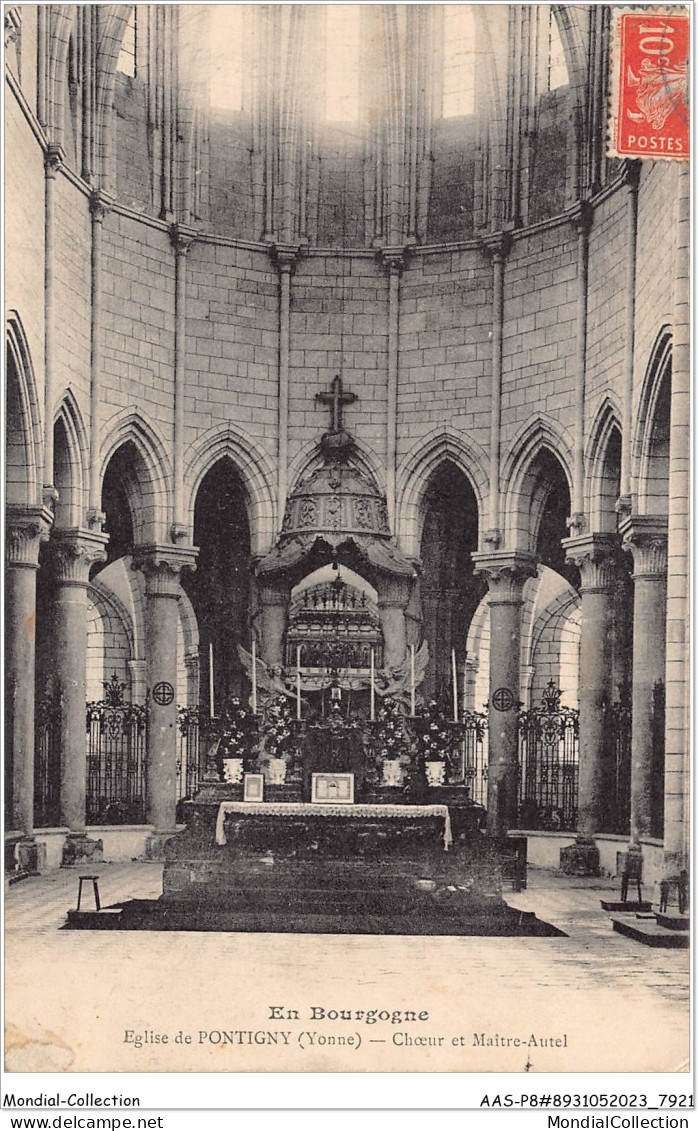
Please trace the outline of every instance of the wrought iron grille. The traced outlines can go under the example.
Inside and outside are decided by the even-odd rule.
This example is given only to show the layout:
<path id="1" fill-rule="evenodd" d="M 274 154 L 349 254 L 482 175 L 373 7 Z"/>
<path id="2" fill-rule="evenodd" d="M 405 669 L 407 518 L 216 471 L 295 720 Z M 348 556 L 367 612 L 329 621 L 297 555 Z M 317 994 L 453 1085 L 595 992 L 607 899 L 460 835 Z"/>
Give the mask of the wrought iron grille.
<path id="1" fill-rule="evenodd" d="M 561 690 L 550 680 L 539 705 L 521 713 L 519 725 L 519 827 L 523 828 L 572 830 L 577 827 L 579 719 L 577 710 L 560 705 Z"/>
<path id="2" fill-rule="evenodd" d="M 35 735 L 34 790 L 34 819 L 36 827 L 57 827 L 60 823 L 60 734 L 61 722 L 60 699 L 54 696 L 46 696 L 38 702 L 36 709 Z"/>
<path id="3" fill-rule="evenodd" d="M 605 831 L 626 836 L 630 831 L 631 734 L 632 720 L 632 711 L 629 691 L 625 690 L 621 694 L 618 701 L 604 706 L 604 732 L 606 748 L 606 761 L 609 768 L 611 779 L 610 797 L 604 823 Z"/>
<path id="4" fill-rule="evenodd" d="M 465 711 L 461 723 L 463 737 L 459 753 L 456 758 L 452 758 L 449 773 L 449 783 L 466 786 L 469 798 L 486 808 L 487 802 L 488 738 L 488 715 L 477 712 Z"/>
<path id="5" fill-rule="evenodd" d="M 664 836 L 664 787 L 665 741 L 666 691 L 663 681 L 658 681 L 653 687 L 651 720 L 652 728 L 652 764 L 651 787 L 651 824 L 650 831 L 652 836 L 660 838 Z"/>
<path id="6" fill-rule="evenodd" d="M 200 772 L 199 764 L 200 750 L 200 722 L 199 709 L 195 707 L 183 707 L 178 707 L 179 735 L 177 766 L 177 800 L 191 798 L 198 788 Z"/>
<path id="7" fill-rule="evenodd" d="M 146 819 L 145 763 L 146 739 L 146 708 L 142 705 L 124 703 L 125 684 L 114 674 L 111 680 L 103 683 L 105 694 L 103 700 L 88 702 L 86 713 L 87 747 L 87 781 L 86 818 L 88 824 L 118 824 L 141 823 Z"/>

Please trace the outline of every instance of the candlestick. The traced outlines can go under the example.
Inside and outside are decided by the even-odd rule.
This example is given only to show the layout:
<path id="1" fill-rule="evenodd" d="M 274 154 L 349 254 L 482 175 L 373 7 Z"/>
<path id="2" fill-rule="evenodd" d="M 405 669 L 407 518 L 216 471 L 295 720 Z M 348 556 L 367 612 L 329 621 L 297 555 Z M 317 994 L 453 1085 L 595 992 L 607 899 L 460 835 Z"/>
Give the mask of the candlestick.
<path id="1" fill-rule="evenodd" d="M 410 647 L 410 664 L 411 686 L 411 715 L 414 717 L 416 713 L 415 662 L 415 647 L 413 643 Z"/>
<path id="2" fill-rule="evenodd" d="M 370 658 L 370 721 L 375 721 L 375 670 L 374 649 L 371 647 Z"/>
<path id="3" fill-rule="evenodd" d="M 214 671 L 213 648 L 213 643 L 209 641 L 209 711 L 211 719 L 215 717 L 214 702 Z"/>
<path id="4" fill-rule="evenodd" d="M 251 674 L 252 682 L 252 711 L 256 716 L 257 710 L 257 684 L 256 661 L 256 641 L 253 637 L 252 644 L 252 670 Z"/>
<path id="5" fill-rule="evenodd" d="M 296 717 L 299 722 L 302 718 L 301 701 L 301 665 L 300 661 L 301 653 L 301 645 L 298 645 L 296 652 Z"/>
<path id="6" fill-rule="evenodd" d="M 452 674 L 453 696 L 453 718 L 454 722 L 458 722 L 458 698 L 457 673 L 456 652 L 454 647 L 452 650 Z"/>

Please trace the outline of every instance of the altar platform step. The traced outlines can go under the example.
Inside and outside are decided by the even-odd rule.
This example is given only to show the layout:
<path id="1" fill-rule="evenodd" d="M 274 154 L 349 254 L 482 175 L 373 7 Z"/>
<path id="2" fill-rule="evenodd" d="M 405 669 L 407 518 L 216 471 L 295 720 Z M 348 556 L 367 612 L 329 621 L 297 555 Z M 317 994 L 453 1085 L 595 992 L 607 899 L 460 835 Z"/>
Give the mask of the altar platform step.
<path id="1" fill-rule="evenodd" d="M 513 909 L 504 904 L 489 914 L 480 912 L 467 915 L 445 914 L 439 906 L 424 907 L 421 914 L 405 911 L 392 913 L 342 909 L 341 914 L 318 910 L 242 908 L 231 908 L 205 902 L 181 904 L 157 900 L 133 900 L 99 912 L 70 912 L 63 929 L 82 930 L 113 930 L 178 931 L 281 934 L 286 933 L 367 935 L 518 937 L 565 937 L 564 933 L 537 918 L 534 914 Z"/>
<path id="2" fill-rule="evenodd" d="M 616 932 L 650 947 L 657 948 L 684 949 L 689 947 L 690 940 L 687 928 L 673 929 L 663 925 L 658 921 L 658 917 L 640 919 L 633 915 L 611 915 L 613 928 Z"/>

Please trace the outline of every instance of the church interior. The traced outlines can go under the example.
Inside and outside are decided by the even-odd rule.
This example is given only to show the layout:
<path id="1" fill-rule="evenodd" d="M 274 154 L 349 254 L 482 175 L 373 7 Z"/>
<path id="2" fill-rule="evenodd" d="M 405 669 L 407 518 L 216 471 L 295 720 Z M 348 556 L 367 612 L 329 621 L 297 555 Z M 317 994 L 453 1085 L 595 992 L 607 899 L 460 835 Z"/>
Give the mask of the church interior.
<path id="1" fill-rule="evenodd" d="M 686 930 L 689 850 L 689 163 L 605 156 L 613 12 L 605 5 L 102 4 L 5 6 L 6 296 L 5 869 L 22 899 L 46 878 L 130 862 L 128 874 L 163 875 L 162 900 L 234 899 L 230 843 L 237 844 L 249 902 L 280 866 L 335 876 L 334 899 L 358 859 L 358 885 L 414 856 L 413 903 L 425 923 L 444 856 L 451 891 L 467 856 L 495 845 L 504 886 L 546 869 L 560 883 L 641 883 L 648 901 L 669 897 L 668 936 Z"/>

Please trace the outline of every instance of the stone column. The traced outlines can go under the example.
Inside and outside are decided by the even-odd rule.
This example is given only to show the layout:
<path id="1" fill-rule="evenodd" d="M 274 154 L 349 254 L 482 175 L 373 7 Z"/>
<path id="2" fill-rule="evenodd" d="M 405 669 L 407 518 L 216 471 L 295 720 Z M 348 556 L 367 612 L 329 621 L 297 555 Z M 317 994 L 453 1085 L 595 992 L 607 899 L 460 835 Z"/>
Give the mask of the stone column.
<path id="1" fill-rule="evenodd" d="M 497 551 L 472 555 L 476 575 L 484 576 L 489 586 L 490 628 L 490 696 L 487 823 L 489 835 L 502 836 L 515 824 L 518 804 L 517 790 L 518 780 L 520 653 L 521 612 L 525 582 L 537 573 L 534 556 L 522 551 Z"/>
<path id="2" fill-rule="evenodd" d="M 22 833 L 15 850 L 17 863 L 22 871 L 39 872 L 45 865 L 45 846 L 37 844 L 33 836 L 34 806 L 34 760 L 36 576 L 40 543 L 47 538 L 51 520 L 51 512 L 42 507 L 8 507 L 6 529 L 5 616 L 5 658 L 6 822 L 8 830 Z"/>
<path id="3" fill-rule="evenodd" d="M 624 521 L 620 529 L 624 548 L 632 553 L 634 592 L 631 765 L 630 852 L 641 854 L 641 839 L 651 834 L 651 816 L 653 747 L 653 700 L 655 684 L 665 679 L 666 623 L 667 520 L 665 516 L 635 515 Z"/>
<path id="4" fill-rule="evenodd" d="M 610 788 L 610 770 L 606 763 L 604 739 L 604 705 L 609 697 L 612 675 L 612 636 L 610 631 L 618 540 L 613 534 L 588 534 L 564 540 L 567 561 L 577 566 L 581 575 L 581 628 L 579 674 L 579 798 L 578 833 L 576 843 L 560 851 L 560 865 L 563 872 L 576 875 L 599 875 L 599 852 L 594 840 L 595 834 L 603 830 L 606 803 Z"/>
<path id="5" fill-rule="evenodd" d="M 261 658 L 271 667 L 285 667 L 284 646 L 290 598 L 290 586 L 288 581 L 279 577 L 272 579 L 259 579 L 258 593 L 261 610 L 262 654 Z"/>
<path id="6" fill-rule="evenodd" d="M 378 608 L 383 636 L 384 646 L 383 667 L 388 668 L 397 667 L 404 662 L 407 651 L 407 637 L 405 613 L 409 600 L 413 582 L 410 578 L 387 575 L 380 575 L 377 582 Z"/>
<path id="7" fill-rule="evenodd" d="M 53 532 L 49 544 L 50 564 L 55 580 L 54 611 L 55 687 L 59 698 L 61 714 L 60 729 L 61 775 L 60 801 L 61 821 L 68 829 L 62 860 L 64 866 L 101 859 L 102 842 L 91 840 L 86 833 L 86 663 L 87 640 L 86 625 L 87 587 L 90 568 L 94 563 L 105 560 L 106 535 L 82 529 L 66 529 Z"/>
<path id="8" fill-rule="evenodd" d="M 178 722 L 177 685 L 177 642 L 178 602 L 181 595 L 180 577 L 182 570 L 195 568 L 197 550 L 192 547 L 153 544 L 135 547 L 133 568 L 143 571 L 146 583 L 146 658 L 147 712 L 148 721 L 146 767 L 148 821 L 153 825 L 153 831 L 146 844 L 146 855 L 151 859 L 161 859 L 165 841 L 176 833 L 176 775 Z"/>

